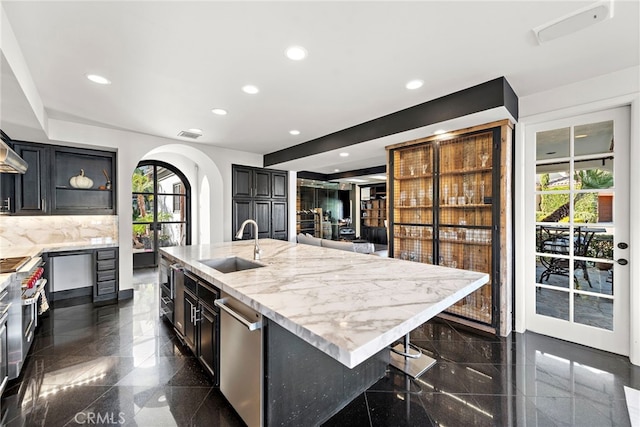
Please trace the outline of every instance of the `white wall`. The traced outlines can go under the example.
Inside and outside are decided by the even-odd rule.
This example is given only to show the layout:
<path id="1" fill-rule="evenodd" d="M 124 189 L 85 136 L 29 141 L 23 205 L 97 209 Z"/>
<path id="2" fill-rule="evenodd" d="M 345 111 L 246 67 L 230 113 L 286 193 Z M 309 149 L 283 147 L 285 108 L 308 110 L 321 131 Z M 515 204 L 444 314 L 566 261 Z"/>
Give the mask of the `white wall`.
<path id="1" fill-rule="evenodd" d="M 634 67 L 525 97 L 519 99 L 520 118 L 516 128 L 514 174 L 516 199 L 514 203 L 516 211 L 514 228 L 516 241 L 516 266 L 524 264 L 526 256 L 523 252 L 526 244 L 525 199 L 525 189 L 528 184 L 523 177 L 526 161 L 522 147 L 531 141 L 525 141 L 526 127 L 530 125 L 626 105 L 631 105 L 630 158 L 632 167 L 640 159 L 640 67 Z M 630 274 L 630 359 L 633 364 L 640 365 L 640 264 L 632 261 L 640 259 L 640 224 L 632 219 L 640 217 L 640 192 L 631 190 L 630 199 L 630 214 L 631 222 L 629 242 L 631 252 L 629 265 Z M 524 291 L 527 281 L 522 268 L 517 268 L 515 284 L 516 331 L 523 332 L 526 328 Z M 640 182 L 640 168 L 631 167 L 629 182 L 634 183 Z"/>

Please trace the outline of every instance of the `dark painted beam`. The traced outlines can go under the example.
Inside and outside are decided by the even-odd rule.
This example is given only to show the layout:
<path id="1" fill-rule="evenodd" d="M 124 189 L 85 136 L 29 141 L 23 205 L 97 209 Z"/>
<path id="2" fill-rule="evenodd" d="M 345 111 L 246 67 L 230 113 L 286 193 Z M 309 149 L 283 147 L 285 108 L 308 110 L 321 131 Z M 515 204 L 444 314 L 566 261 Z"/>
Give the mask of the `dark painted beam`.
<path id="1" fill-rule="evenodd" d="M 337 179 L 363 176 L 367 175 L 386 174 L 386 165 L 378 166 L 329 174 L 325 174 L 308 171 L 301 171 L 297 172 L 297 178 L 329 182 Z"/>
<path id="2" fill-rule="evenodd" d="M 504 106 L 517 121 L 518 115 L 518 99 L 515 93 L 505 78 L 501 77 L 490 81 L 387 115 L 281 150 L 266 154 L 263 161 L 265 167 L 337 149 L 402 132 L 487 110 L 498 107 Z"/>

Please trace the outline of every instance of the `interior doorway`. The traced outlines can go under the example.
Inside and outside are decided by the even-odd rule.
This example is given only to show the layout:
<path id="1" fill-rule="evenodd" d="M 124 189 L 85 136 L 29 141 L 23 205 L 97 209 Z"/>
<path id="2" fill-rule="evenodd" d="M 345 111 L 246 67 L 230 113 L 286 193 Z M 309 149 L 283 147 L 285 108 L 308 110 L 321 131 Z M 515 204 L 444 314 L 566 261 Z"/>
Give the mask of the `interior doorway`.
<path id="1" fill-rule="evenodd" d="M 191 244 L 191 186 L 183 173 L 173 166 L 165 162 L 154 160 L 144 160 L 139 163 L 132 176 L 132 225 L 133 269 L 141 268 L 158 267 L 158 248 L 168 246 L 178 246 Z"/>

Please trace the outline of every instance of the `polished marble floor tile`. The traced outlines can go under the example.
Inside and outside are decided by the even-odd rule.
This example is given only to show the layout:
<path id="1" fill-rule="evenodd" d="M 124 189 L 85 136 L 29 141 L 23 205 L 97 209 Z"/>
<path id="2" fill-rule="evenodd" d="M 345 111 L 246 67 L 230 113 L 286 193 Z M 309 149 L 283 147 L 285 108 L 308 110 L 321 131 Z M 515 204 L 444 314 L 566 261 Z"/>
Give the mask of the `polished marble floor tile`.
<path id="1" fill-rule="evenodd" d="M 10 383 L 3 397 L 4 425 L 17 427 L 40 426 L 119 425 L 142 427 L 179 426 L 241 426 L 245 425 L 189 350 L 178 340 L 170 327 L 158 318 L 159 302 L 156 270 L 143 270 L 134 274 L 134 299 L 117 304 L 99 307 L 82 300 L 55 302 L 48 315 L 42 318 L 21 377 Z M 475 333 L 443 320 L 433 320 L 412 332 L 412 342 L 438 362 L 418 379 L 411 379 L 391 366 L 385 376 L 327 421 L 324 427 L 451 426 L 599 426 L 630 426 L 623 386 L 640 389 L 640 368 L 630 364 L 627 358 L 530 333 L 518 334 L 505 338 Z"/>

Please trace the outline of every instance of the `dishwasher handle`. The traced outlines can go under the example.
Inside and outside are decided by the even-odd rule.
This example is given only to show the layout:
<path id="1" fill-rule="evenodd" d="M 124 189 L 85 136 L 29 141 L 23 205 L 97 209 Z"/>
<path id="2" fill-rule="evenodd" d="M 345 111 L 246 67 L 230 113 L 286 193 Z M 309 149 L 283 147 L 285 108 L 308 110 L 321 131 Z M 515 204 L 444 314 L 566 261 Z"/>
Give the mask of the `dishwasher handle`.
<path id="1" fill-rule="evenodd" d="M 262 328 L 262 321 L 253 322 L 253 323 L 240 314 L 233 310 L 226 304 L 228 300 L 227 298 L 222 298 L 214 300 L 214 304 L 244 325 L 249 331 L 253 331 L 258 330 Z"/>

